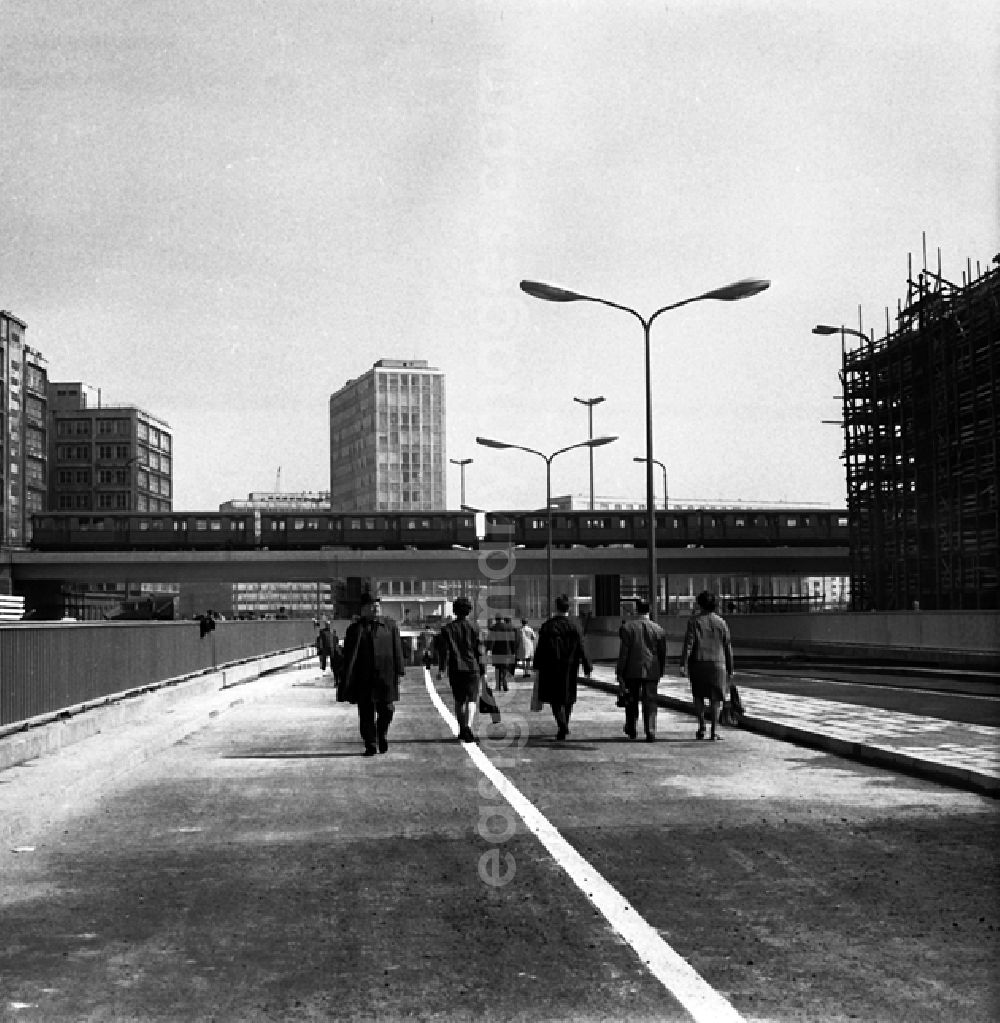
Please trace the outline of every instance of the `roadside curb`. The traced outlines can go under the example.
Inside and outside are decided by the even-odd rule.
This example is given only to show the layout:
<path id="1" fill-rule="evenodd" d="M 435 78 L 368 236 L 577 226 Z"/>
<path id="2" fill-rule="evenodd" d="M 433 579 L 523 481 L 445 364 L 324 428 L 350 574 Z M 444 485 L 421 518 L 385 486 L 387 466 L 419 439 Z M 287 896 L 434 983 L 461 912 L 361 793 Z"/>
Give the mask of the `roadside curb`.
<path id="1" fill-rule="evenodd" d="M 968 769 L 931 761 L 902 752 L 861 742 L 852 741 L 750 715 L 744 715 L 740 729 L 826 752 L 869 765 L 893 770 L 930 781 L 993 798 L 1000 798 L 1000 778 Z M 692 702 L 663 694 L 657 694 L 658 705 L 695 716 L 696 712 Z M 617 685 L 596 679 L 580 679 L 588 686 L 610 693 L 617 692 Z"/>

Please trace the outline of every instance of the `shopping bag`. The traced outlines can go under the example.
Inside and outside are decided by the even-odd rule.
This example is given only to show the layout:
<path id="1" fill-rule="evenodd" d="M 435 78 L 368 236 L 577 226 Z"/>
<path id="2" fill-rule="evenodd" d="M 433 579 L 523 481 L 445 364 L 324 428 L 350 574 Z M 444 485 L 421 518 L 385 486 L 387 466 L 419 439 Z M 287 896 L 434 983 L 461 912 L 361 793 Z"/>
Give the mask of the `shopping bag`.
<path id="1" fill-rule="evenodd" d="M 534 679 L 530 705 L 530 710 L 534 712 L 542 711 L 543 705 L 539 695 L 539 679 L 536 673 Z"/>
<path id="2" fill-rule="evenodd" d="M 489 713 L 491 722 L 495 724 L 501 722 L 501 715 L 494 692 L 489 685 L 484 682 L 481 691 L 479 698 L 479 711 L 484 714 Z"/>

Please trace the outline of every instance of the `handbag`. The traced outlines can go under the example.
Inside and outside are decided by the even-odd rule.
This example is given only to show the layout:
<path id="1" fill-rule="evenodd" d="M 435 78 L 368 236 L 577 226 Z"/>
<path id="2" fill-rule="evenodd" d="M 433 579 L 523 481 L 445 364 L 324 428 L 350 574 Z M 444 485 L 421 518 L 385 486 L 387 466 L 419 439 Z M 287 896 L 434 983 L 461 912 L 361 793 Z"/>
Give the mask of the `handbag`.
<path id="1" fill-rule="evenodd" d="M 496 724 L 501 721 L 501 715 L 494 692 L 489 685 L 484 682 L 480 693 L 478 706 L 481 713 L 489 713 L 492 723 Z"/>
<path id="2" fill-rule="evenodd" d="M 539 695 L 539 679 L 537 673 L 534 679 L 530 705 L 530 710 L 534 712 L 542 711 L 543 705 Z"/>
<path id="3" fill-rule="evenodd" d="M 626 688 L 625 684 L 623 680 L 619 680 L 617 690 L 616 703 L 616 707 L 622 708 L 626 708 L 628 704 Z"/>

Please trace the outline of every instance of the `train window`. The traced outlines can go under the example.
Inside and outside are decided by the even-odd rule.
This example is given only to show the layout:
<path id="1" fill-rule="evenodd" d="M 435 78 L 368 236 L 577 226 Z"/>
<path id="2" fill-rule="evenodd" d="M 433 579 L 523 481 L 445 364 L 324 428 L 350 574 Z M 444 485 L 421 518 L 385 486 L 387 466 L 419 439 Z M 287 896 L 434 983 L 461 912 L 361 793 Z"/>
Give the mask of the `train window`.
<path id="1" fill-rule="evenodd" d="M 208 527 L 210 531 L 221 531 L 222 527 L 222 522 L 217 519 L 209 520 Z"/>
<path id="2" fill-rule="evenodd" d="M 837 523 L 838 527 L 845 528 L 849 525 L 847 516 L 838 516 Z"/>
<path id="3" fill-rule="evenodd" d="M 207 520 L 203 519 L 194 519 L 194 529 L 197 531 L 207 531 L 208 527 Z"/>
<path id="4" fill-rule="evenodd" d="M 292 521 L 292 529 L 296 531 L 300 531 L 306 528 L 304 519 L 299 518 Z"/>
<path id="5" fill-rule="evenodd" d="M 349 521 L 349 528 L 353 530 L 361 530 L 361 520 L 357 518 L 351 518 Z"/>
<path id="6" fill-rule="evenodd" d="M 245 532 L 246 526 L 246 522 L 243 520 L 236 520 L 230 523 L 231 528 L 236 530 Z"/>
<path id="7" fill-rule="evenodd" d="M 373 518 L 364 518 L 364 529 L 368 530 L 372 530 L 376 529 L 376 520 Z"/>
<path id="8" fill-rule="evenodd" d="M 793 516 L 786 517 L 785 525 L 790 528 L 795 528 L 798 524 L 797 518 Z"/>
<path id="9" fill-rule="evenodd" d="M 734 522 L 735 527 L 744 528 L 747 524 L 747 520 L 741 516 L 737 516 Z"/>

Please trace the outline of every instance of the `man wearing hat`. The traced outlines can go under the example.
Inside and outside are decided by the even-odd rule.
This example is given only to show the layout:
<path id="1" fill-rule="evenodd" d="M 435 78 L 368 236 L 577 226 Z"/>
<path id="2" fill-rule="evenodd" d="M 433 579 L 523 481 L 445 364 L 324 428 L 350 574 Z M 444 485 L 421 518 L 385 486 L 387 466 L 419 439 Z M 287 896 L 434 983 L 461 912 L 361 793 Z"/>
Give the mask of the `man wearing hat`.
<path id="1" fill-rule="evenodd" d="M 444 625 L 440 634 L 438 647 L 439 681 L 447 670 L 455 704 L 455 712 L 459 727 L 459 739 L 463 742 L 475 742 L 476 738 L 472 728 L 479 697 L 481 683 L 486 671 L 478 629 L 468 621 L 472 608 L 471 601 L 465 597 L 459 597 L 453 602 L 454 620 Z"/>
<path id="2" fill-rule="evenodd" d="M 346 680 L 350 702 L 358 705 L 359 729 L 365 746 L 364 755 L 369 756 L 388 751 L 387 734 L 399 696 L 399 680 L 405 673 L 405 663 L 399 630 L 394 620 L 380 615 L 380 603 L 377 595 L 366 593 L 361 596 L 360 618 L 348 627 L 344 644 L 344 660 L 347 665 Z"/>

